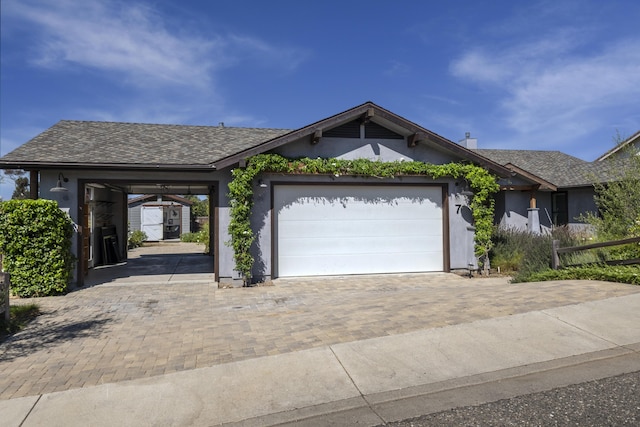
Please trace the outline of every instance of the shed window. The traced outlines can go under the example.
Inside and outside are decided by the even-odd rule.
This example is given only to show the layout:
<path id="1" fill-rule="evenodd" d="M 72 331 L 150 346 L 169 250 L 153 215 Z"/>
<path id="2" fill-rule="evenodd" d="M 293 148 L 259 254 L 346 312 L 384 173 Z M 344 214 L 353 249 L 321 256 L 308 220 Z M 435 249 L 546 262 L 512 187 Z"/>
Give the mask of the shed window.
<path id="1" fill-rule="evenodd" d="M 568 222 L 568 201 L 567 192 L 557 192 L 552 194 L 552 216 L 553 224 L 557 226 L 562 225 L 566 225 Z"/>

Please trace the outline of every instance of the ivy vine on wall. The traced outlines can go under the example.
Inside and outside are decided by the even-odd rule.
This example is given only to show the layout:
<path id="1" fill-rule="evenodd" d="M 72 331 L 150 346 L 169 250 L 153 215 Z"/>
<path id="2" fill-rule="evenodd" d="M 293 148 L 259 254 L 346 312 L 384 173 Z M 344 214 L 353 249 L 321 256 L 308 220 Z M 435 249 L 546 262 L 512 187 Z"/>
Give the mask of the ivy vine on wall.
<path id="1" fill-rule="evenodd" d="M 250 218 L 253 205 L 253 181 L 259 173 L 306 174 L 326 174 L 338 177 L 342 175 L 384 178 L 393 178 L 401 176 L 427 176 L 434 179 L 445 177 L 465 178 L 474 194 L 471 198 L 469 205 L 473 215 L 475 228 L 475 255 L 486 257 L 492 245 L 491 238 L 493 225 L 494 203 L 493 194 L 500 190 L 496 177 L 483 168 L 472 164 L 462 163 L 451 163 L 438 165 L 415 161 L 404 161 L 384 162 L 365 159 L 346 160 L 331 158 L 307 158 L 291 159 L 275 154 L 259 154 L 247 160 L 246 167 L 233 169 L 228 195 L 231 203 L 230 222 L 228 230 L 231 238 L 230 244 L 234 251 L 234 259 L 236 270 L 244 276 L 245 283 L 250 279 L 254 260 L 250 250 L 255 238 L 250 222 Z"/>

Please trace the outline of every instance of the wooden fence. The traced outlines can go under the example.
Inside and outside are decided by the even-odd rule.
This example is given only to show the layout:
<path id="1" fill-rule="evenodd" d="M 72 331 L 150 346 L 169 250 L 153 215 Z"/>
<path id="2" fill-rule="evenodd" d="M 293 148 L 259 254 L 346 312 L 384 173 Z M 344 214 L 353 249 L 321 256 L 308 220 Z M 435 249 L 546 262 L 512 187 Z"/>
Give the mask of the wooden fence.
<path id="1" fill-rule="evenodd" d="M 559 253 L 566 253 L 577 252 L 586 250 L 606 247 L 623 245 L 633 243 L 640 243 L 640 237 L 638 237 L 625 239 L 579 246 L 560 248 L 558 240 L 552 240 L 552 268 L 556 269 L 560 268 L 560 264 Z M 636 258 L 634 259 L 605 261 L 606 264 L 611 265 L 623 265 L 640 264 L 640 258 Z"/>

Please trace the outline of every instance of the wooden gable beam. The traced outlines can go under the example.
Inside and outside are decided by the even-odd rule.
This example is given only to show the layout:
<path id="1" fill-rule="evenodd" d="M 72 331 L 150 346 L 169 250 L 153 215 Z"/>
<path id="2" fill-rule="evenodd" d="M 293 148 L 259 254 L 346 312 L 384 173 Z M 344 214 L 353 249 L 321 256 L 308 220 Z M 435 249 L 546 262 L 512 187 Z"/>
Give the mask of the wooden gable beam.
<path id="1" fill-rule="evenodd" d="M 374 115 L 374 108 L 371 107 L 370 109 L 369 107 L 363 115 L 361 121 L 362 124 L 365 124 L 369 122 Z"/>
<path id="2" fill-rule="evenodd" d="M 320 141 L 320 139 L 322 136 L 322 130 L 318 129 L 319 130 L 315 130 L 314 133 L 311 134 L 311 144 L 315 145 L 316 144 Z"/>
<path id="3" fill-rule="evenodd" d="M 416 146 L 420 141 L 426 141 L 428 138 L 426 134 L 422 133 L 418 132 L 420 133 L 415 133 L 408 136 L 407 140 L 408 144 L 408 147 L 412 148 Z"/>

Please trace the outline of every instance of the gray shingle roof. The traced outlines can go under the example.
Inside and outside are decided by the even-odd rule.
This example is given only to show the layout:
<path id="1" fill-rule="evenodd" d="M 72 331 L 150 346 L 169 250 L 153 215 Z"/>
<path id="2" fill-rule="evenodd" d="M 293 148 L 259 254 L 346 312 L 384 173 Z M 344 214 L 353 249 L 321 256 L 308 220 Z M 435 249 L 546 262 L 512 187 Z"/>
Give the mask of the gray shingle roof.
<path id="1" fill-rule="evenodd" d="M 571 187 L 590 186 L 594 181 L 601 182 L 608 182 L 614 180 L 619 174 L 622 164 L 610 162 L 588 162 L 558 151 L 516 150 L 488 149 L 476 149 L 477 153 L 503 165 L 510 163 L 560 187 Z"/>
<path id="2" fill-rule="evenodd" d="M 152 164 L 207 165 L 245 149 L 290 132 L 284 129 L 244 128 L 234 127 L 173 125 L 83 121 L 69 121 L 63 120 L 3 157 L 3 161 L 14 162 L 72 163 L 89 164 Z"/>

